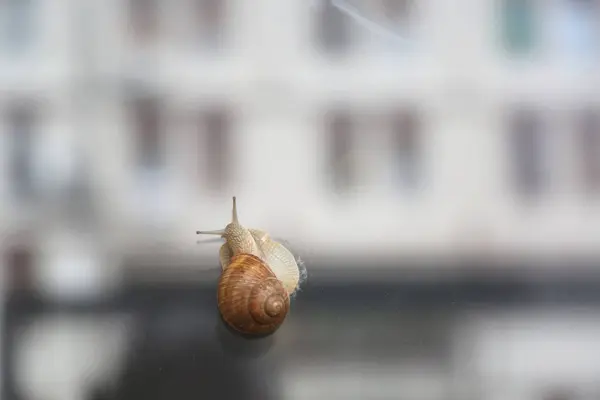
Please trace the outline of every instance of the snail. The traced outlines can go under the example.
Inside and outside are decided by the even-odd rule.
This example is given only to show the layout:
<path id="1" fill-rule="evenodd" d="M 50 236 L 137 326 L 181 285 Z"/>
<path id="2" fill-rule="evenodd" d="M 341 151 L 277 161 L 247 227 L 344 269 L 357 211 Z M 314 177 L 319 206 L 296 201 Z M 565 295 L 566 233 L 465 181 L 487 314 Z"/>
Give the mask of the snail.
<path id="1" fill-rule="evenodd" d="M 197 231 L 197 234 L 219 235 L 227 241 L 220 247 L 219 256 L 222 272 L 218 282 L 217 298 L 219 310 L 224 321 L 237 332 L 249 335 L 266 335 L 274 333 L 282 324 L 290 309 L 290 298 L 299 288 L 302 274 L 295 257 L 284 245 L 272 239 L 267 232 L 242 226 L 238 221 L 236 197 L 233 197 L 232 221 L 223 230 L 211 231 Z"/>

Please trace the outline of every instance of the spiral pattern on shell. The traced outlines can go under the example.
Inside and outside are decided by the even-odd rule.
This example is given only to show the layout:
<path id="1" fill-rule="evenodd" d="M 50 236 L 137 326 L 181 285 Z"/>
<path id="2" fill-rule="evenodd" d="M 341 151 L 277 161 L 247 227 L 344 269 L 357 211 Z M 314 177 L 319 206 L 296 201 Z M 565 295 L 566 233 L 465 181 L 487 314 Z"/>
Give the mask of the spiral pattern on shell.
<path id="1" fill-rule="evenodd" d="M 225 322 L 233 329 L 243 334 L 254 335 L 266 335 L 275 332 L 283 322 L 289 310 L 290 302 L 288 293 L 272 271 L 260 258 L 250 254 L 240 254 L 233 257 L 229 265 L 223 272 L 219 279 L 217 297 L 219 310 Z"/>

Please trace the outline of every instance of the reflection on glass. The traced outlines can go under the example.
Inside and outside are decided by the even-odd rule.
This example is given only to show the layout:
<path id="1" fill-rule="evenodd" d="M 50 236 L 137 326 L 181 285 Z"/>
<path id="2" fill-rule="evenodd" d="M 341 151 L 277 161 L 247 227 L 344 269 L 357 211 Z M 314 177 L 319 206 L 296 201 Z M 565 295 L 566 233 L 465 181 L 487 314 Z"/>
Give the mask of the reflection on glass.
<path id="1" fill-rule="evenodd" d="M 560 8 L 560 23 L 558 27 L 557 26 L 560 39 L 561 53 L 568 57 L 572 57 L 576 59 L 593 59 L 598 53 L 598 47 L 600 44 L 600 12 L 597 1 L 593 0 L 562 0 Z"/>
<path id="2" fill-rule="evenodd" d="M 512 54 L 521 54 L 530 52 L 535 44 L 535 28 L 534 14 L 535 12 L 533 0 L 503 0 L 502 15 L 503 43 L 506 50 Z"/>
<path id="3" fill-rule="evenodd" d="M 320 48 L 324 49 L 326 53 L 335 54 L 343 53 L 347 51 L 351 44 L 351 35 L 348 17 L 341 12 L 338 8 L 334 6 L 330 0 L 321 0 L 322 3 L 319 17 L 317 21 L 317 36 Z"/>
<path id="4" fill-rule="evenodd" d="M 331 0 L 331 4 L 344 18 L 347 27 L 351 29 L 353 44 L 359 44 L 364 41 L 368 51 L 373 50 L 377 53 L 382 51 L 387 55 L 395 56 L 404 53 L 411 39 L 412 33 L 413 2 L 409 0 L 378 0 L 374 1 L 356 0 Z"/>

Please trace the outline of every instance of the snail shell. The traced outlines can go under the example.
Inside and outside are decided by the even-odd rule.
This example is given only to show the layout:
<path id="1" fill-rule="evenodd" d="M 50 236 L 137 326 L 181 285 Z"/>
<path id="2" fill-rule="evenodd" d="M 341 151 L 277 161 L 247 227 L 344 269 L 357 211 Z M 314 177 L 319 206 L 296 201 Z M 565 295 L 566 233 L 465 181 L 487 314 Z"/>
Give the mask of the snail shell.
<path id="1" fill-rule="evenodd" d="M 300 276 L 300 271 L 295 257 L 287 248 L 280 243 L 272 239 L 267 232 L 255 229 L 248 229 L 258 246 L 262 254 L 262 258 L 268 265 L 275 275 L 279 278 L 290 295 L 294 293 L 299 284 Z"/>
<path id="2" fill-rule="evenodd" d="M 217 297 L 219 310 L 225 322 L 232 328 L 240 333 L 250 335 L 267 335 L 273 333 L 280 327 L 288 313 L 290 305 L 290 301 L 288 293 L 281 282 L 264 262 L 256 256 L 243 253 L 232 257 L 228 266 L 222 273 L 219 279 Z"/>

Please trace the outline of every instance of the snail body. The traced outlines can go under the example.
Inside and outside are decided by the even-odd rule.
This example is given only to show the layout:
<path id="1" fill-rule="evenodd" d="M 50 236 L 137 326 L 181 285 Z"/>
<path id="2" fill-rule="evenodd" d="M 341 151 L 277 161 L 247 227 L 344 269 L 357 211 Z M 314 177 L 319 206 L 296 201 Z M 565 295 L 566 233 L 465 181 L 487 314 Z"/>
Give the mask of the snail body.
<path id="1" fill-rule="evenodd" d="M 275 332 L 283 322 L 289 310 L 291 295 L 298 289 L 300 278 L 300 271 L 294 255 L 284 246 L 270 237 L 268 233 L 261 230 L 244 228 L 238 221 L 236 200 L 233 196 L 232 221 L 223 230 L 213 231 L 197 231 L 198 234 L 220 235 L 226 242 L 220 247 L 219 256 L 222 271 L 218 284 L 217 298 L 219 310 L 225 322 L 233 329 L 243 334 L 254 335 L 266 335 Z"/>
<path id="2" fill-rule="evenodd" d="M 295 257 L 287 248 L 280 243 L 272 239 L 266 232 L 254 229 L 249 229 L 250 233 L 253 237 L 261 250 L 262 258 L 269 266 L 274 273 L 282 282 L 284 286 L 290 295 L 294 293 L 298 286 L 300 278 L 300 271 Z"/>

